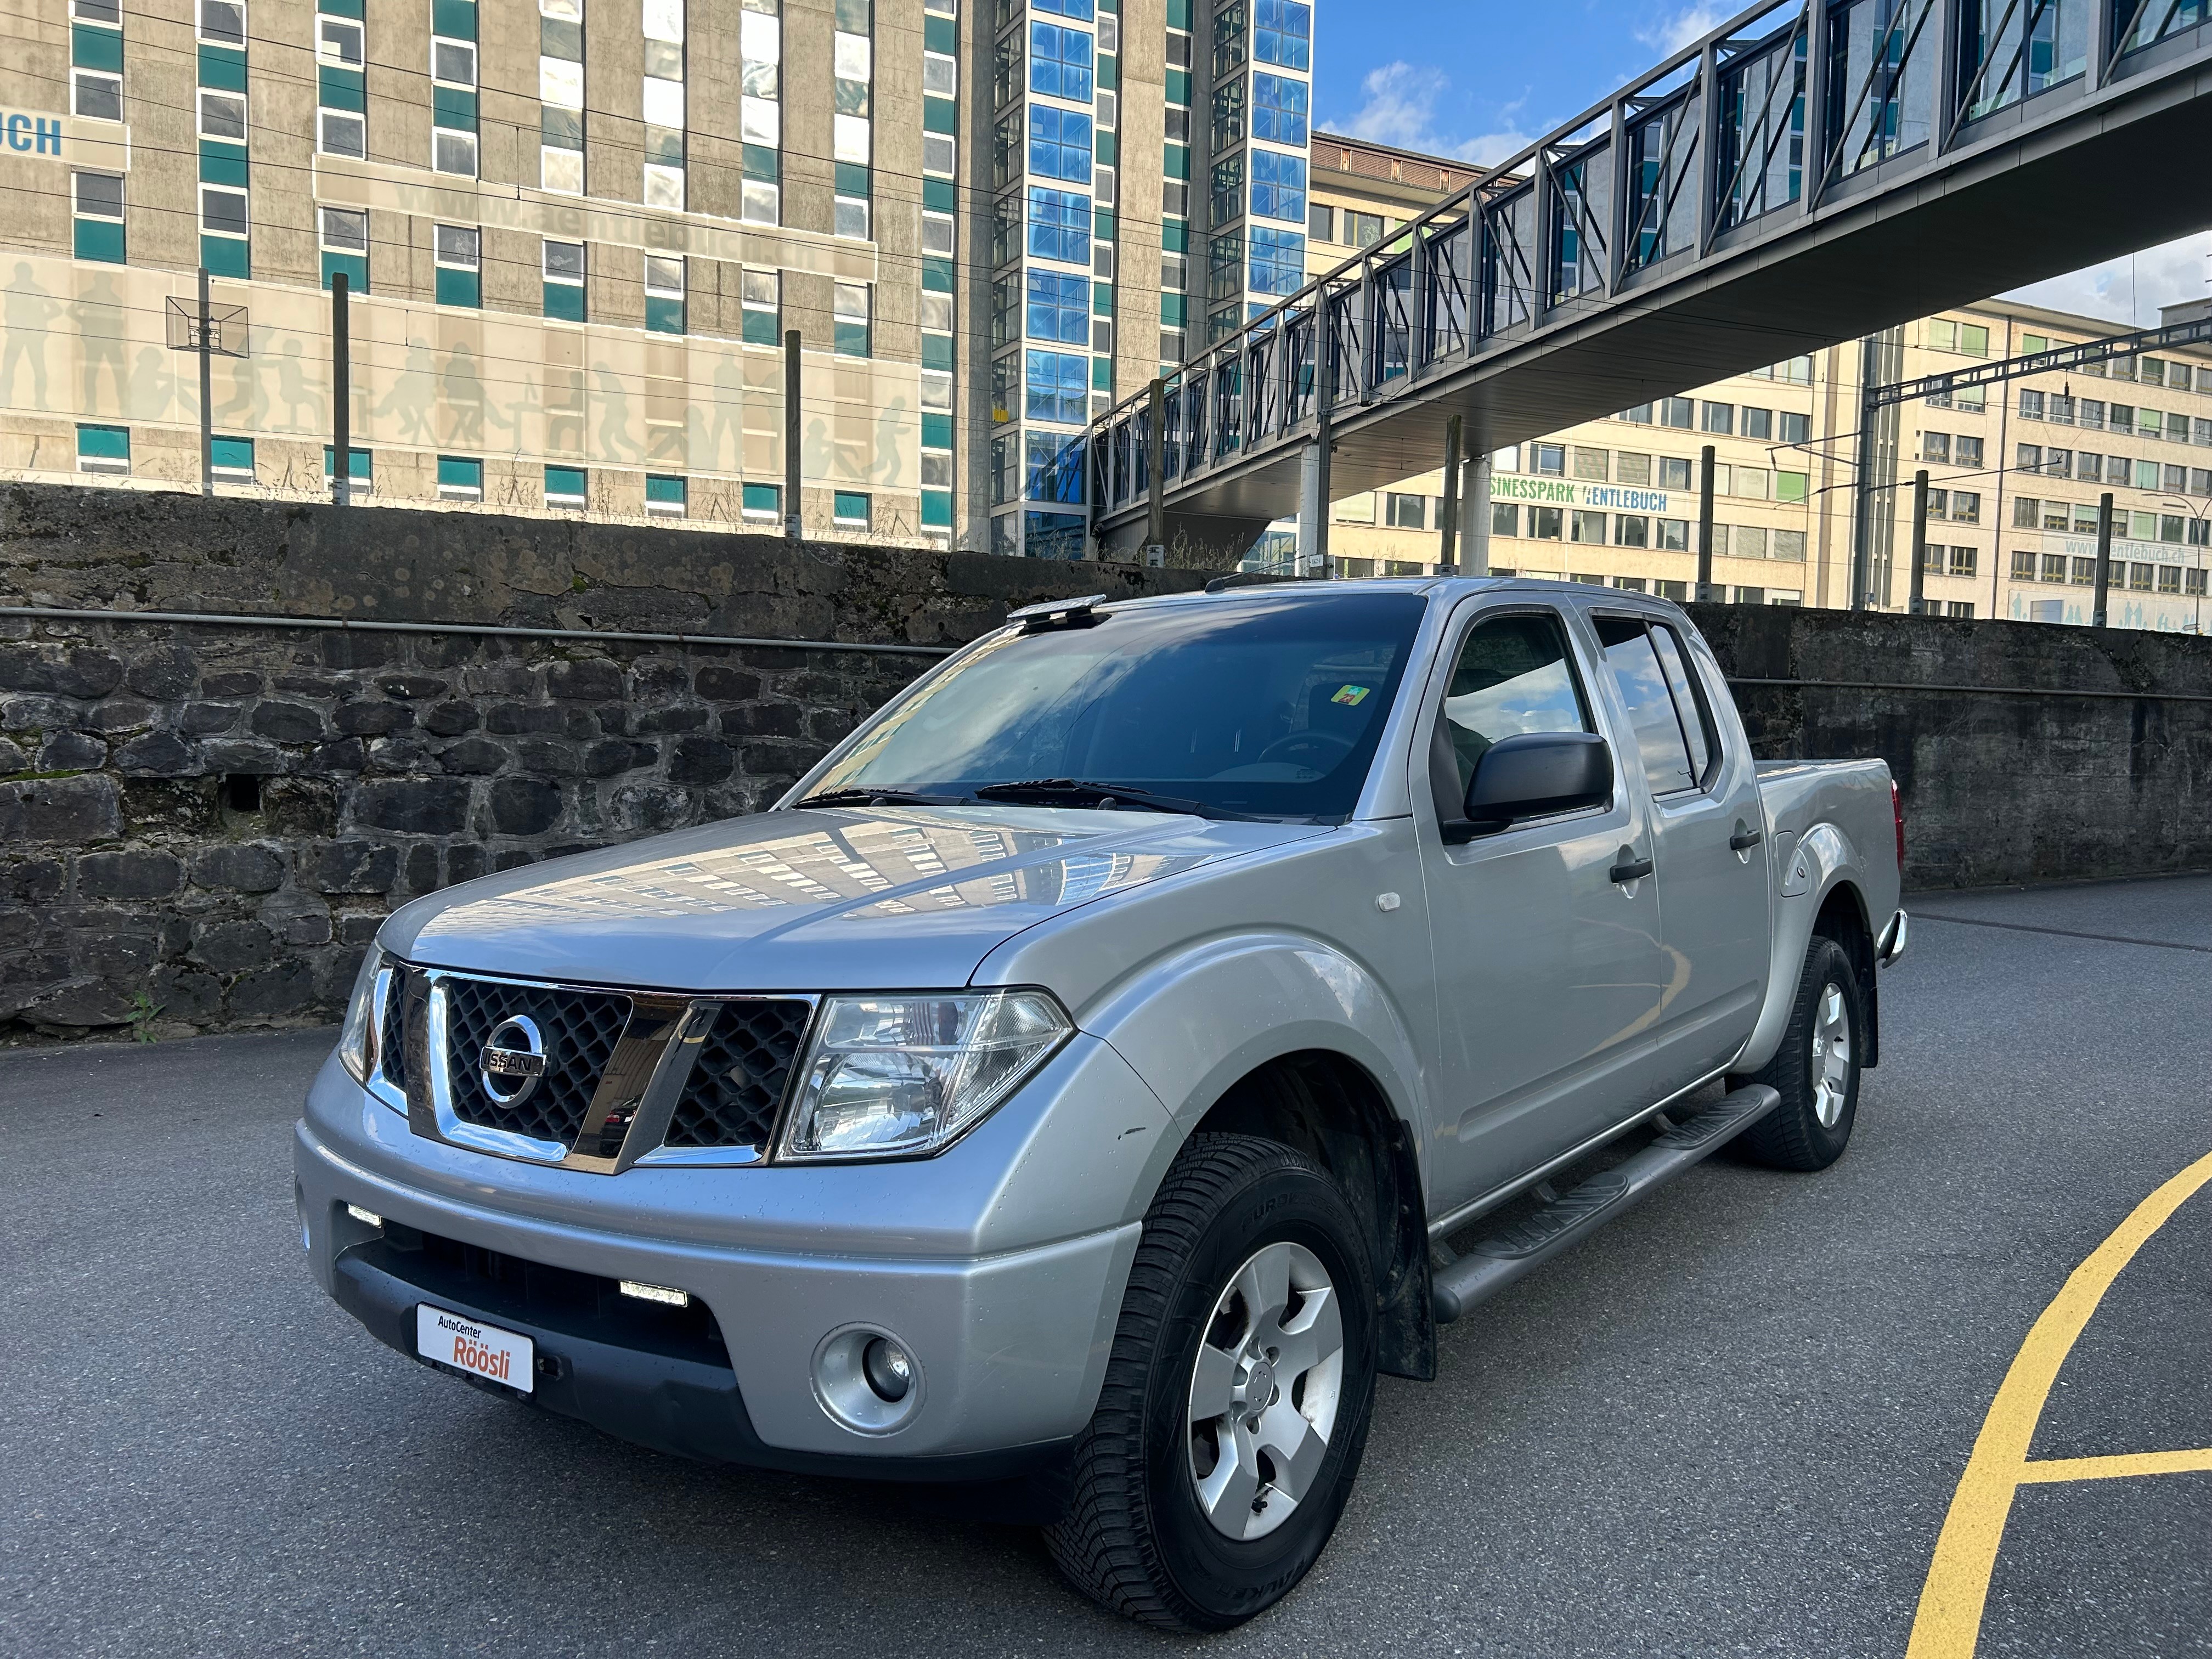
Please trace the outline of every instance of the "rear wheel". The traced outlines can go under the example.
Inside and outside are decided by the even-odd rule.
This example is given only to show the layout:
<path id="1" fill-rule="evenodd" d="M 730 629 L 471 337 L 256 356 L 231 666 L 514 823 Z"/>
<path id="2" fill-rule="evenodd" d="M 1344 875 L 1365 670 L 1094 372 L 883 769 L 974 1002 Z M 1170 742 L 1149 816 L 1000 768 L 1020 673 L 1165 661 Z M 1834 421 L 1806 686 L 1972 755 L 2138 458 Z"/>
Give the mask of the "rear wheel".
<path id="1" fill-rule="evenodd" d="M 1864 1024 L 1857 975 L 1850 954 L 1833 939 L 1815 935 L 1810 942 L 1788 1026 L 1773 1059 L 1759 1073 L 1731 1081 L 1769 1084 L 1781 1095 L 1781 1104 L 1739 1137 L 1735 1146 L 1753 1160 L 1779 1169 L 1808 1171 L 1825 1168 L 1842 1154 L 1852 1131 L 1860 1084 Z"/>
<path id="2" fill-rule="evenodd" d="M 1057 1565 L 1076 1586 L 1106 1607 L 1158 1628 L 1214 1632 L 1244 1621 L 1288 1594 L 1317 1559 L 1340 1514 L 1364 1450 L 1374 1386 L 1372 1277 L 1366 1245 L 1344 1197 L 1321 1169 L 1282 1145 L 1243 1135 L 1204 1135 L 1182 1150 L 1147 1214 L 1099 1405 L 1076 1450 L 1073 1502 L 1045 1538 Z"/>

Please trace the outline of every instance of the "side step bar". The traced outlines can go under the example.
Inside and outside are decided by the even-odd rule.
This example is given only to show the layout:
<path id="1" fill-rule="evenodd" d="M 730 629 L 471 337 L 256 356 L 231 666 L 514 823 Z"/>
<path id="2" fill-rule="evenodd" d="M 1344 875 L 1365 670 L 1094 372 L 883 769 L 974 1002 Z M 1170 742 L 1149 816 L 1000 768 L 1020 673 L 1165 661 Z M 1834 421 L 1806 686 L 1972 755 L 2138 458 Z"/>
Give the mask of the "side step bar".
<path id="1" fill-rule="evenodd" d="M 1480 1240 L 1466 1254 L 1433 1269 L 1433 1314 L 1438 1324 L 1449 1322 L 1627 1211 L 1658 1188 L 1692 1167 L 1778 1106 L 1779 1094 L 1767 1085 L 1750 1085 L 1737 1090 L 1662 1133 L 1621 1164 L 1583 1182 L 1534 1213 Z"/>

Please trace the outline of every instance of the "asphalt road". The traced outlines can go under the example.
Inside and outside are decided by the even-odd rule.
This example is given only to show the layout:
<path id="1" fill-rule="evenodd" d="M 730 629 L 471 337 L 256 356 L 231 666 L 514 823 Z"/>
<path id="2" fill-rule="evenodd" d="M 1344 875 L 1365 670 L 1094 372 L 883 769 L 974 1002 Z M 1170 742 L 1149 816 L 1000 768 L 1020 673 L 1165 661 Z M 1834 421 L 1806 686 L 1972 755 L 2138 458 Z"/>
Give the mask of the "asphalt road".
<path id="1" fill-rule="evenodd" d="M 1288 1603 L 1207 1648 L 1235 1654 L 1901 1655 L 1936 1539 L 1986 1409 L 2027 1329 L 2074 1269 L 2153 1188 L 2212 1148 L 2212 878 L 1921 899 L 1909 957 L 1884 978 L 1885 1063 L 1868 1079 L 1851 1151 L 1824 1175 L 1788 1177 L 1717 1159 L 1444 1334 L 1437 1383 L 1385 1382 L 1359 1486 L 1323 1563 Z M 0 1651 L 13 1655 L 489 1654 L 494 1656 L 1150 1652 L 1171 1645 L 1099 1613 L 1061 1587 L 1030 1534 L 929 1516 L 875 1488 L 683 1465 L 471 1391 L 375 1344 L 311 1285 L 293 1227 L 288 1127 L 328 1033 L 0 1055 Z M 2212 1653 L 2212 1471 L 2021 1489 L 1991 1582 L 1982 1655 L 2119 1656 Z M 2212 1188 L 2185 1205 L 2120 1278 L 2062 1373 L 2034 1443 L 2039 1458 L 2212 1446 Z"/>

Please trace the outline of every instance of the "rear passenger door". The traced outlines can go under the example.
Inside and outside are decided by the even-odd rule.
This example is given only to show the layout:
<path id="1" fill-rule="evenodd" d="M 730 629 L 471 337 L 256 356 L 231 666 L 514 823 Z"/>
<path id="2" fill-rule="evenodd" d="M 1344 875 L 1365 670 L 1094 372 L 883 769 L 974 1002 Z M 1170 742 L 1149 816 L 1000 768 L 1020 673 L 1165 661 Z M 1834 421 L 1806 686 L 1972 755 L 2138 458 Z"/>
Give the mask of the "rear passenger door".
<path id="1" fill-rule="evenodd" d="M 1620 702 L 1624 735 L 1632 731 L 1635 752 L 1624 758 L 1641 765 L 1652 801 L 1653 852 L 1664 965 L 1650 1095 L 1655 1097 L 1687 1085 L 1728 1062 L 1748 1036 L 1758 1016 L 1768 966 L 1767 872 L 1764 810 L 1749 750 L 1732 722 L 1725 727 L 1715 702 L 1722 693 L 1702 666 L 1686 628 L 1666 617 L 1598 611 L 1590 616 L 1602 653 L 1607 688 Z"/>

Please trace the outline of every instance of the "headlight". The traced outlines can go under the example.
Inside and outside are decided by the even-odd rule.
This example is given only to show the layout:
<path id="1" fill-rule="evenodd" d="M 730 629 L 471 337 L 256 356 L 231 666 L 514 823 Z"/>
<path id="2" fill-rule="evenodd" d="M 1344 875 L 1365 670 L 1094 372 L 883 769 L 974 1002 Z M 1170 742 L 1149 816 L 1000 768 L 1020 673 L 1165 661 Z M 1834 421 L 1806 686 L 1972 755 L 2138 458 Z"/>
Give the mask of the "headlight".
<path id="1" fill-rule="evenodd" d="M 957 995 L 835 996 L 826 1000 L 805 1062 L 800 1091 L 783 1135 L 781 1155 L 793 1158 L 876 1157 L 939 1152 L 1000 1103 L 1049 1057 L 1074 1028 L 1054 997 L 1036 990 Z"/>
<path id="2" fill-rule="evenodd" d="M 379 978 L 388 963 L 384 952 L 373 944 L 364 958 L 351 992 L 337 1046 L 337 1054 L 345 1068 L 356 1080 L 366 1085 L 374 1072 L 378 1058 L 377 1048 L 380 1036 L 375 1018 Z"/>

